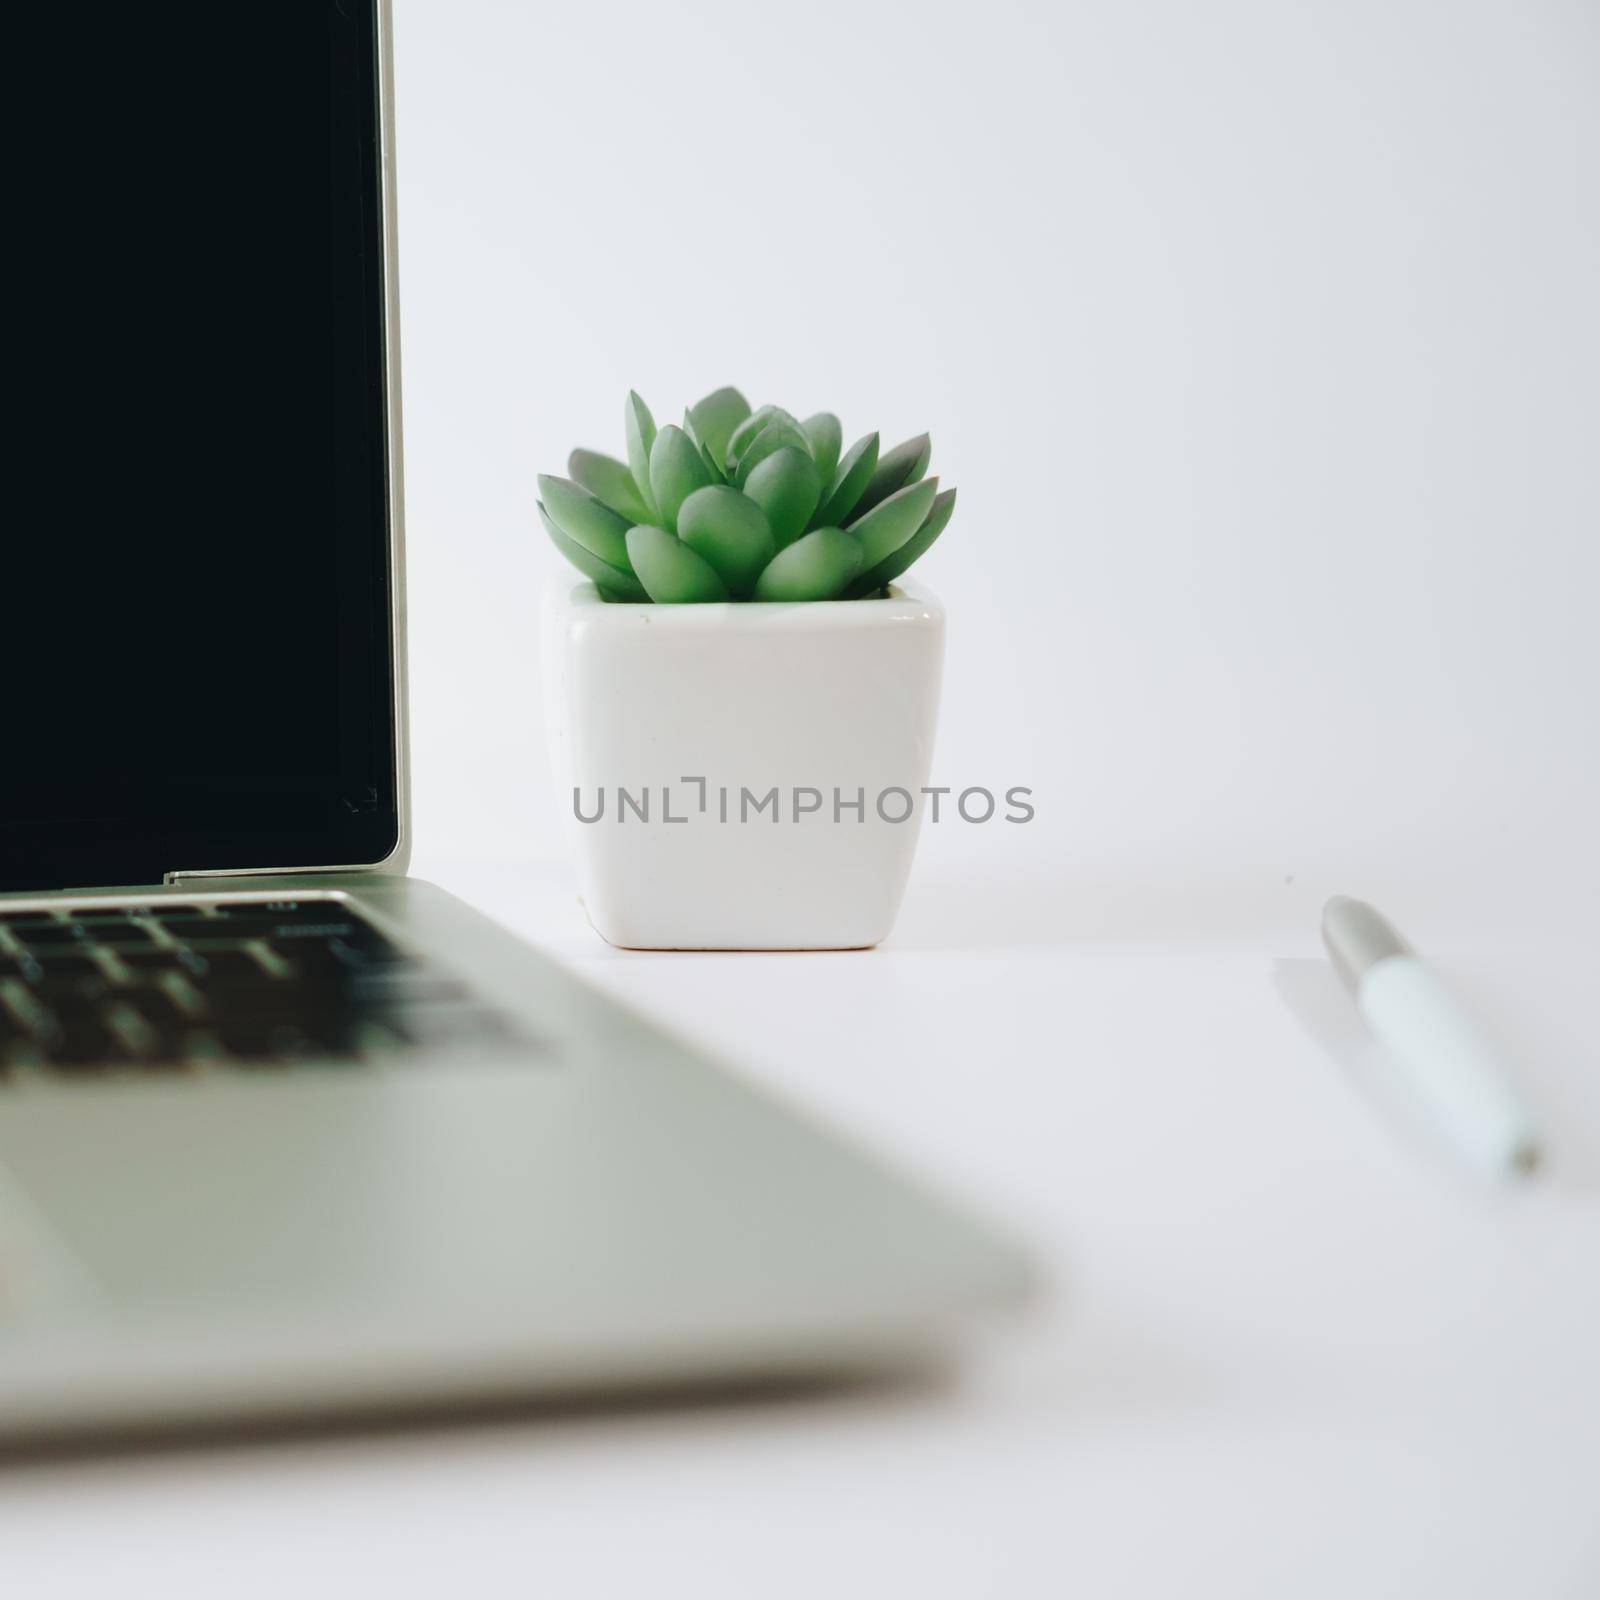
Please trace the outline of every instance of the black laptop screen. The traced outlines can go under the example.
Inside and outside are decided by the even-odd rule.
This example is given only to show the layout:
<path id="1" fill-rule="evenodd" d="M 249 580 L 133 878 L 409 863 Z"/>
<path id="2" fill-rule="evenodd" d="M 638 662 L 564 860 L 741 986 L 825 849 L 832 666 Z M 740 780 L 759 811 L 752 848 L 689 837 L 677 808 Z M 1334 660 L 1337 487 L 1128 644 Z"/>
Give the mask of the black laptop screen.
<path id="1" fill-rule="evenodd" d="M 14 33 L 6 48 L 24 143 L 12 151 L 8 387 L 23 416 L 9 442 L 1 606 L 6 715 L 0 725 L 0 890 L 150 882 L 170 871 L 377 862 L 394 848 L 397 824 L 390 638 L 378 104 L 374 16 L 360 3 L 213 4 L 53 9 Z"/>

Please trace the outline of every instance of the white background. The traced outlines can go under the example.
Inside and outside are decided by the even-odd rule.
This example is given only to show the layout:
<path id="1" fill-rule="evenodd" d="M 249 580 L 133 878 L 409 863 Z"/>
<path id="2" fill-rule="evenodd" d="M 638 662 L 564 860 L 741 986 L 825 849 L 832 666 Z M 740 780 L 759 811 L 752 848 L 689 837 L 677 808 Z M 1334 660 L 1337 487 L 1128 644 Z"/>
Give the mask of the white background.
<path id="1" fill-rule="evenodd" d="M 943 5 L 528 4 L 402 0 L 397 26 L 417 862 L 617 992 L 1010 1221 L 1044 1266 L 1047 1298 L 950 1381 L 911 1392 L 38 1465 L 0 1484 L 1 1535 L 22 1593 L 410 1594 L 1428 1597 L 1569 1600 L 1600 1593 L 1600 1048 L 1592 1015 L 1599 950 L 1600 682 L 1600 13 L 1584 3 Z M 631 957 L 602 949 L 575 908 L 539 728 L 536 588 L 559 564 L 534 526 L 532 480 L 580 443 L 620 453 L 622 396 L 636 386 L 664 420 L 720 383 L 893 440 L 927 428 L 958 514 L 919 575 L 945 597 L 952 624 L 936 782 L 1036 789 L 1035 824 L 929 828 L 900 929 L 874 956 Z M 1528 1195 L 1494 1196 L 1458 1179 L 1369 1103 L 1350 1014 L 1317 955 L 1316 911 L 1330 891 L 1368 893 L 1431 949 L 1508 1042 L 1551 1134 L 1552 1173 Z"/>
<path id="2" fill-rule="evenodd" d="M 537 717 L 534 591 L 557 562 L 533 520 L 534 479 L 579 443 L 621 454 L 623 395 L 635 386 L 664 420 L 724 381 L 797 412 L 834 408 L 851 436 L 933 433 L 935 471 L 961 491 L 955 523 L 918 573 L 947 599 L 953 620 L 937 780 L 1038 788 L 1037 827 L 929 835 L 927 862 L 962 862 L 982 884 L 1109 871 L 1130 887 L 1203 870 L 1233 887 L 1333 871 L 1343 883 L 1402 873 L 1430 887 L 1475 874 L 1548 882 L 1595 913 L 1600 556 L 1600 12 L 1587 4 L 811 4 L 700 4 L 400 4 L 398 14 L 402 263 L 419 849 L 551 858 L 561 850 Z"/>

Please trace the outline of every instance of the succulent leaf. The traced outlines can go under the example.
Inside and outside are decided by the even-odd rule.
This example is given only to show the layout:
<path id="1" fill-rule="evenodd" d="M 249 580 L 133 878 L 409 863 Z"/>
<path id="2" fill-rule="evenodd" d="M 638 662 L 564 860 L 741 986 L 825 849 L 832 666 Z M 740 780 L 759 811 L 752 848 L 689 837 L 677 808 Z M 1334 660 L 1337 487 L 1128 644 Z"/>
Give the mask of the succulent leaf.
<path id="1" fill-rule="evenodd" d="M 761 458 L 750 472 L 744 484 L 744 494 L 764 511 L 776 544 L 780 549 L 796 540 L 803 532 L 820 499 L 822 486 L 818 470 L 810 456 L 790 446 L 784 446 Z"/>
<path id="2" fill-rule="evenodd" d="M 684 544 L 705 560 L 718 574 L 735 596 L 747 597 L 758 576 L 773 556 L 776 543 L 762 506 L 728 485 L 711 485 L 697 490 L 684 501 L 678 514 L 679 536 Z"/>
<path id="3" fill-rule="evenodd" d="M 583 546 L 568 538 L 555 523 L 543 505 L 539 504 L 537 508 L 541 522 L 558 551 L 576 568 L 593 581 L 605 599 L 644 602 L 650 597 L 631 571 L 620 570 L 603 561 Z"/>
<path id="4" fill-rule="evenodd" d="M 839 460 L 842 444 L 842 429 L 838 416 L 822 411 L 806 419 L 801 425 L 808 438 L 821 483 L 825 488 L 830 485 Z"/>
<path id="5" fill-rule="evenodd" d="M 633 567 L 651 600 L 663 604 L 712 602 L 727 600 L 728 594 L 723 581 L 712 567 L 674 535 L 656 526 L 645 524 L 630 529 L 627 538 L 628 551 Z"/>
<path id="6" fill-rule="evenodd" d="M 700 447 L 702 458 L 707 467 L 710 483 L 715 484 L 721 484 L 726 482 L 725 470 L 719 464 L 707 446 L 702 443 Z"/>
<path id="7" fill-rule="evenodd" d="M 625 537 L 629 525 L 626 520 L 569 479 L 541 474 L 537 479 L 542 503 L 555 523 L 568 538 L 587 549 L 610 566 L 625 570 L 628 565 Z"/>
<path id="8" fill-rule="evenodd" d="M 863 547 L 854 534 L 836 527 L 817 528 L 778 552 L 759 575 L 754 592 L 755 600 L 781 602 L 826 600 L 838 596 L 860 572 L 863 562 Z"/>
<path id="9" fill-rule="evenodd" d="M 605 454 L 578 448 L 570 453 L 568 464 L 570 477 L 580 486 L 632 525 L 649 519 L 649 512 L 627 465 Z"/>
<path id="10" fill-rule="evenodd" d="M 920 481 L 926 474 L 931 458 L 931 439 L 926 433 L 898 445 L 881 456 L 861 496 L 853 510 L 853 516 L 860 517 L 899 490 Z"/>
<path id="11" fill-rule="evenodd" d="M 740 456 L 734 480 L 741 489 L 745 487 L 753 470 L 765 459 L 782 449 L 791 448 L 810 458 L 810 443 L 803 431 L 791 420 L 776 417 L 771 419 L 745 447 Z"/>
<path id="12" fill-rule="evenodd" d="M 660 428 L 651 451 L 650 472 L 650 488 L 660 525 L 675 532 L 679 508 L 688 495 L 710 483 L 712 478 L 699 450 L 684 430 L 670 424 Z"/>
<path id="13" fill-rule="evenodd" d="M 654 514 L 654 505 L 649 477 L 649 465 L 656 434 L 654 419 L 647 405 L 636 392 L 630 391 L 625 407 L 625 421 L 626 451 L 632 477 L 648 511 Z"/>
<path id="14" fill-rule="evenodd" d="M 873 433 L 856 442 L 840 461 L 822 505 L 811 521 L 817 526 L 838 526 L 843 524 L 861 496 L 876 467 L 880 435 Z"/>
<path id="15" fill-rule="evenodd" d="M 707 470 L 708 476 L 707 481 L 714 484 L 727 481 L 723 468 L 703 442 L 698 433 L 690 410 L 686 409 L 683 415 L 682 429 L 693 444 Z"/>
<path id="16" fill-rule="evenodd" d="M 738 458 L 743 449 L 779 408 L 771 405 L 764 405 L 751 413 L 737 425 L 730 436 L 724 455 L 725 465 L 730 472 L 737 464 Z"/>
<path id="17" fill-rule="evenodd" d="M 938 481 L 935 477 L 897 491 L 849 527 L 860 540 L 864 554 L 864 566 L 869 569 L 900 548 L 916 533 L 929 513 L 937 493 Z"/>
<path id="18" fill-rule="evenodd" d="M 953 513 L 957 492 L 954 487 L 936 495 L 929 513 L 912 537 L 852 583 L 848 592 L 853 597 L 869 594 L 881 589 L 908 570 L 932 545 L 948 524 Z"/>
<path id="19" fill-rule="evenodd" d="M 801 447 L 809 453 L 810 445 L 795 418 L 781 407 L 768 405 L 760 408 L 736 429 L 729 442 L 726 462 L 729 478 L 735 478 L 747 452 L 756 439 L 774 424 L 782 424 L 793 430 L 799 439 Z"/>
<path id="20" fill-rule="evenodd" d="M 725 470 L 730 440 L 734 432 L 752 413 L 749 403 L 738 389 L 726 386 L 706 396 L 689 409 L 687 430 L 710 454 L 720 473 Z"/>

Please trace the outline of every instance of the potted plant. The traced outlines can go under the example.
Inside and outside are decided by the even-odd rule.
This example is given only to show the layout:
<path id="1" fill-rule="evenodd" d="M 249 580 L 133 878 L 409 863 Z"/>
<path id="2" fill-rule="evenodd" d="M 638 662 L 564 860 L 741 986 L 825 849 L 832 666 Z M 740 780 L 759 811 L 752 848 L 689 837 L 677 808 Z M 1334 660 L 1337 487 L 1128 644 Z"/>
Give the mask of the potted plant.
<path id="1" fill-rule="evenodd" d="M 588 581 L 549 589 L 544 632 L 548 722 L 588 916 L 613 945 L 653 949 L 832 949 L 874 946 L 891 930 L 915 850 L 936 727 L 945 615 L 931 593 L 897 581 L 948 525 L 956 495 L 926 476 L 931 450 L 926 434 L 880 454 L 876 432 L 843 450 L 839 419 L 825 412 L 801 421 L 775 405 L 753 410 L 736 389 L 722 388 L 686 410 L 682 426 L 657 426 L 642 399 L 631 393 L 625 409 L 627 462 L 584 449 L 571 452 L 567 477 L 541 476 L 538 514 L 552 541 Z"/>

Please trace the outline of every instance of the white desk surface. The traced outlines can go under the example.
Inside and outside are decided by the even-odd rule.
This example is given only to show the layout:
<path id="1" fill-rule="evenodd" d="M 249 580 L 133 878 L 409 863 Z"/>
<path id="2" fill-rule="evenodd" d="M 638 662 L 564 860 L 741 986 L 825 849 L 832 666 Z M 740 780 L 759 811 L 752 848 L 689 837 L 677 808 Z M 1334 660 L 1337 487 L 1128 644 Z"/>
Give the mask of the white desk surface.
<path id="1" fill-rule="evenodd" d="M 0 1477 L 0 1565 L 9 1595 L 272 1595 L 823 1596 L 1444 1597 L 1543 1600 L 1600 1594 L 1600 1083 L 1594 1071 L 1595 942 L 1527 933 L 1457 934 L 1439 956 L 1527 1064 L 1528 1083 L 1556 1132 L 1552 1172 L 1523 1193 L 1490 1193 L 1461 1180 L 1375 1114 L 1359 1088 L 1359 1044 L 1296 890 L 1223 920 L 1197 898 L 985 893 L 920 875 L 894 941 L 874 954 L 827 956 L 636 955 L 605 949 L 581 922 L 564 869 L 419 865 L 627 1000 L 1008 1220 L 1032 1245 L 1052 1284 L 1042 1304 L 987 1336 L 952 1378 L 903 1390 L 548 1418 L 37 1463 Z"/>

